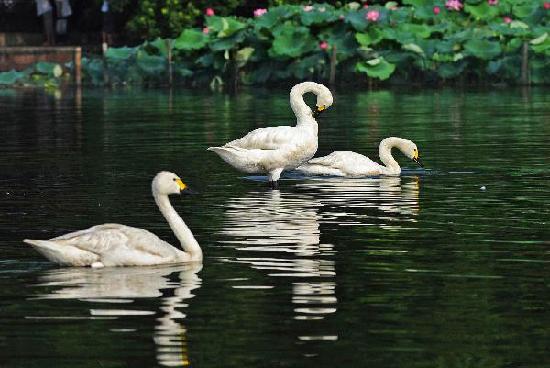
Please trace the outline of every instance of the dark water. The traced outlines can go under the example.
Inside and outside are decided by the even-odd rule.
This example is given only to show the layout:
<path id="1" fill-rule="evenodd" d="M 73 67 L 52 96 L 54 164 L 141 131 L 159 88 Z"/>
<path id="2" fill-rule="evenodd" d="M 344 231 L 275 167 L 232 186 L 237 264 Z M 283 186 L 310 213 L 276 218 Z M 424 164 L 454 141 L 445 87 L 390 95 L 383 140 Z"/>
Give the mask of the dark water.
<path id="1" fill-rule="evenodd" d="M 336 150 L 355 150 L 376 159 L 378 141 L 390 135 L 415 140 L 428 170 L 419 170 L 402 155 L 398 159 L 408 170 L 399 178 L 333 179 L 286 178 L 278 191 L 267 190 L 265 183 L 245 178 L 204 148 L 231 140 L 256 127 L 293 123 L 286 90 L 254 90 L 233 96 L 192 91 L 65 91 L 58 94 L 0 91 L 0 367 L 127 367 L 132 366 L 265 367 L 548 367 L 550 363 L 549 271 L 550 221 L 550 96 L 547 90 L 508 89 L 479 91 L 337 91 L 334 106 L 320 119 L 320 155 Z M 172 170 L 201 194 L 172 200 L 206 252 L 203 267 L 180 266 L 104 269 L 58 268 L 20 241 L 25 238 L 46 238 L 109 221 L 148 229 L 173 243 L 177 243 L 150 197 L 150 180 L 159 170 Z"/>

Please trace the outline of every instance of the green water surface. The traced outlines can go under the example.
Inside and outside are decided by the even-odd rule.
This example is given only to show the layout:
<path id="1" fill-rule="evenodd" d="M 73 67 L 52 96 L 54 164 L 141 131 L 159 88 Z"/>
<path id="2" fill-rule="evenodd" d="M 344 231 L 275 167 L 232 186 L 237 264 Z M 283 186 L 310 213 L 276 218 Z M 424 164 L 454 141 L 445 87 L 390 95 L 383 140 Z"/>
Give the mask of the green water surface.
<path id="1" fill-rule="evenodd" d="M 236 95 L 178 90 L 63 91 L 59 94 L 0 90 L 0 367 L 10 367 L 435 367 L 548 367 L 550 363 L 549 269 L 550 221 L 550 98 L 547 89 L 335 91 L 335 104 L 320 118 L 319 156 L 337 150 L 354 150 L 377 160 L 378 141 L 392 135 L 414 140 L 427 169 L 422 170 L 402 155 L 395 154 L 406 169 L 401 177 L 348 179 L 285 177 L 279 191 L 268 190 L 266 183 L 236 172 L 206 148 L 237 138 L 258 127 L 294 123 L 286 89 L 246 90 Z M 176 171 L 199 194 L 171 200 L 192 230 L 205 252 L 204 265 L 101 269 L 61 268 L 46 261 L 21 239 L 46 239 L 107 221 L 148 229 L 174 244 L 178 244 L 150 196 L 150 180 L 160 170 Z"/>

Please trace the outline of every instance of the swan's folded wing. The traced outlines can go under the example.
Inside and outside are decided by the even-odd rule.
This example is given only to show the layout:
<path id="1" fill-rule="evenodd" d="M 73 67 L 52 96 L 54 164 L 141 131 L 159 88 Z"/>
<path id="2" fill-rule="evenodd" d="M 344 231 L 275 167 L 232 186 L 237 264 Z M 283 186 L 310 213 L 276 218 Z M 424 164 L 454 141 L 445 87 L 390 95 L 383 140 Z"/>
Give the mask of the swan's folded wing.
<path id="1" fill-rule="evenodd" d="M 121 248 L 131 249 L 135 251 L 144 252 L 152 255 L 167 256 L 173 253 L 156 235 L 146 230 L 117 224 L 105 224 L 92 227 L 88 229 L 66 234 L 51 240 L 60 244 L 64 243 L 96 254 L 101 256 L 107 253 L 117 251 Z"/>
<path id="2" fill-rule="evenodd" d="M 338 168 L 342 168 L 347 166 L 351 166 L 369 164 L 373 164 L 374 162 L 365 156 L 352 151 L 336 151 L 326 156 L 314 158 L 308 161 L 308 164 L 313 164 Z"/>
<path id="3" fill-rule="evenodd" d="M 250 149 L 273 150 L 279 149 L 284 146 L 293 143 L 296 136 L 296 128 L 287 126 L 281 126 L 277 127 L 259 128 L 250 132 L 245 136 L 239 139 L 234 140 L 226 144 L 225 146 L 242 148 L 243 149 Z"/>
<path id="4" fill-rule="evenodd" d="M 368 175 L 372 173 L 376 173 L 380 166 L 380 165 L 363 155 L 352 151 L 336 151 L 328 155 L 312 159 L 308 161 L 307 165 L 317 165 L 339 170 L 346 175 L 356 176 L 357 175 Z"/>

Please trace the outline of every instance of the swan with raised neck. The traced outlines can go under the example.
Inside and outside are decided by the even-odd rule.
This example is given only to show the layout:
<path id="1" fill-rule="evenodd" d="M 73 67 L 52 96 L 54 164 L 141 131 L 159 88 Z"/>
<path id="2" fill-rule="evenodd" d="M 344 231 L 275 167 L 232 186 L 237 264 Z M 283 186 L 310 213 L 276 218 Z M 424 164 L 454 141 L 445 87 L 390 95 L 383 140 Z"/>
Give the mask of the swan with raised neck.
<path id="1" fill-rule="evenodd" d="M 410 140 L 396 137 L 390 137 L 382 140 L 379 145 L 379 155 L 382 165 L 373 161 L 364 155 L 350 151 L 336 151 L 326 156 L 311 159 L 305 164 L 295 169 L 303 174 L 314 175 L 347 176 L 352 177 L 382 175 L 400 175 L 401 171 L 401 167 L 392 155 L 392 149 L 397 148 L 407 157 L 411 159 L 421 166 L 418 149 L 415 143 Z"/>
<path id="2" fill-rule="evenodd" d="M 256 174 L 267 173 L 269 184 L 276 190 L 281 173 L 285 170 L 291 170 L 301 165 L 313 157 L 318 147 L 318 125 L 315 118 L 333 104 L 333 97 L 328 88 L 321 84 L 310 82 L 304 82 L 294 86 L 290 93 L 290 105 L 296 117 L 296 126 L 281 126 L 261 128 L 252 131 L 243 137 L 229 142 L 222 146 L 207 148 L 216 153 L 226 162 L 238 170 L 250 174 Z M 310 92 L 316 95 L 316 105 L 313 110 L 304 102 L 303 95 Z"/>
<path id="3" fill-rule="evenodd" d="M 111 266 L 139 266 L 202 261 L 203 256 L 201 248 L 190 230 L 169 202 L 168 195 L 188 192 L 188 188 L 176 174 L 164 171 L 157 174 L 152 182 L 152 193 L 158 207 L 181 244 L 183 250 L 177 249 L 147 230 L 116 224 L 105 224 L 74 232 L 47 240 L 24 240 L 49 260 L 63 265 L 100 267 Z"/>

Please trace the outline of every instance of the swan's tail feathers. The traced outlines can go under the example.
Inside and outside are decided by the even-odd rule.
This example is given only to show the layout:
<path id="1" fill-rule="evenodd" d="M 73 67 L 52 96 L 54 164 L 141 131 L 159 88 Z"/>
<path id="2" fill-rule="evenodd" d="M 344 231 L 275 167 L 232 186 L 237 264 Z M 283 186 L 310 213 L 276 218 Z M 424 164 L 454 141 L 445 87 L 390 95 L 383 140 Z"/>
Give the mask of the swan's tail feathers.
<path id="1" fill-rule="evenodd" d="M 46 240 L 35 240 L 25 239 L 24 242 L 31 245 L 36 250 L 49 260 L 56 263 L 64 265 L 81 266 L 88 266 L 95 262 L 99 261 L 99 255 L 78 248 L 71 245 L 62 245 L 52 241 Z"/>
<path id="2" fill-rule="evenodd" d="M 257 161 L 258 163 L 260 156 L 256 153 L 260 150 L 249 150 L 239 147 L 226 145 L 221 147 L 211 147 L 207 149 L 212 151 L 219 155 L 224 161 L 238 170 L 249 173 L 258 172 Z"/>

